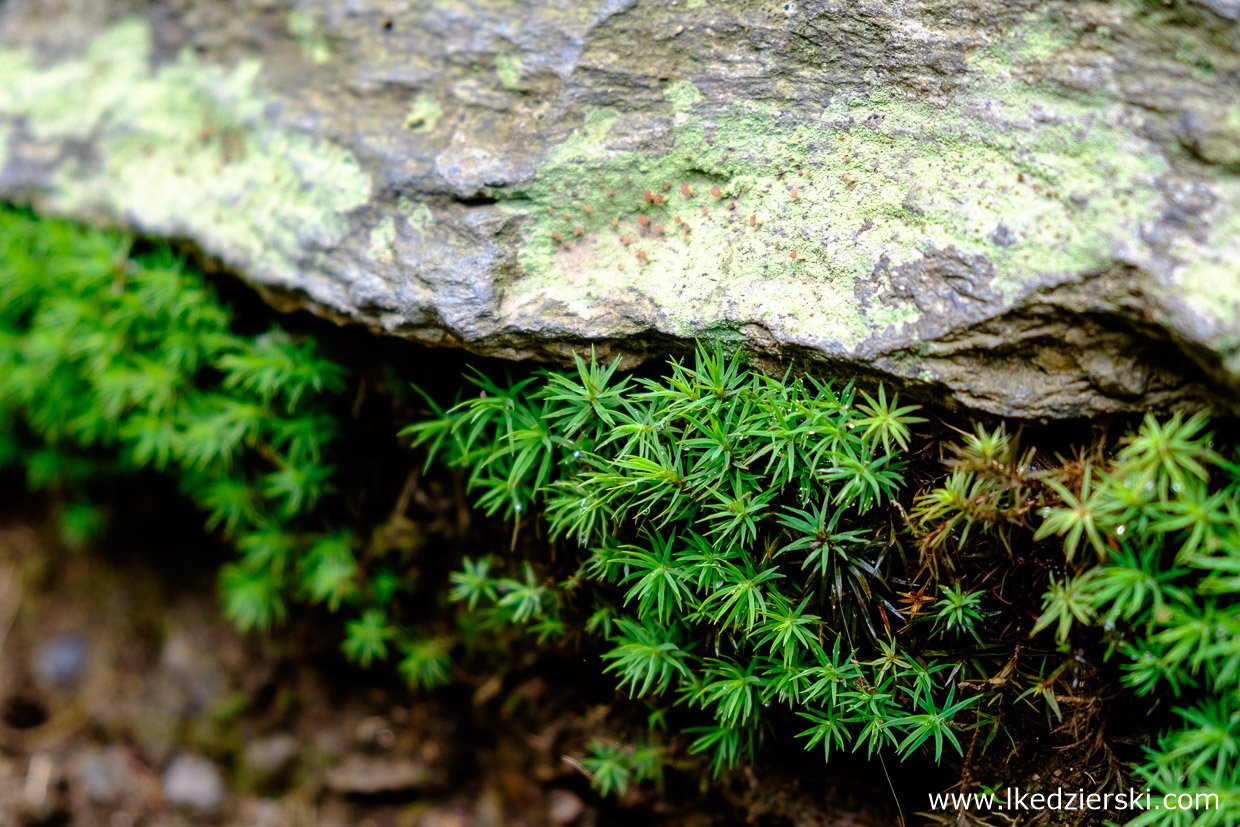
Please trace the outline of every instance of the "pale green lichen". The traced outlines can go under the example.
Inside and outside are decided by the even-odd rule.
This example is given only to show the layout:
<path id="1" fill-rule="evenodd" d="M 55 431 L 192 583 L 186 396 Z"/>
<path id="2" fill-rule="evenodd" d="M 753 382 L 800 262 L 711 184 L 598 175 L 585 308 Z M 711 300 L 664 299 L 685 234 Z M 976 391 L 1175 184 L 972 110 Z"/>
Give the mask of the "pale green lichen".
<path id="1" fill-rule="evenodd" d="M 291 9 L 288 14 L 286 28 L 288 35 L 299 44 L 306 59 L 319 64 L 327 62 L 331 57 L 331 50 L 321 20 L 314 14 L 301 9 Z"/>
<path id="2" fill-rule="evenodd" d="M 337 244 L 350 230 L 348 212 L 368 201 L 370 180 L 349 152 L 324 140 L 271 125 L 266 113 L 269 102 L 253 90 L 261 65 L 248 60 L 229 70 L 201 64 L 187 51 L 174 62 L 152 70 L 150 30 L 145 22 L 129 21 L 105 31 L 81 57 L 47 67 L 37 65 L 28 53 L 0 49 L 0 122 L 18 123 L 42 143 L 90 139 L 94 151 L 80 161 L 62 163 L 42 205 L 59 212 L 112 214 L 150 232 L 171 236 L 190 236 L 231 263 L 272 280 L 295 281 L 304 255 Z"/>
<path id="3" fill-rule="evenodd" d="M 1212 162 L 1230 165 L 1240 164 L 1240 104 L 1235 104 L 1221 111 L 1213 111 L 1206 114 L 1207 122 L 1205 133 L 1200 142 L 1200 153 Z"/>
<path id="4" fill-rule="evenodd" d="M 122 85 L 106 81 L 107 76 L 119 70 L 131 76 L 149 51 L 149 31 L 143 23 L 134 21 L 120 24 L 102 34 L 79 59 L 37 68 L 28 53 L 0 48 L 0 113 L 21 116 L 27 133 L 40 142 L 56 140 L 86 140 L 109 112 L 124 105 L 130 91 Z"/>
<path id="5" fill-rule="evenodd" d="M 434 218 L 429 208 L 424 202 L 414 201 L 403 195 L 398 198 L 398 212 L 404 216 L 408 225 L 422 229 L 426 229 L 434 225 Z"/>
<path id="6" fill-rule="evenodd" d="M 1195 312 L 1215 322 L 1219 330 L 1229 333 L 1240 328 L 1240 183 L 1234 178 L 1220 176 L 1214 183 L 1224 217 L 1214 225 L 1205 243 L 1191 243 L 1185 240 L 1176 252 L 1183 264 L 1177 271 L 1173 294 L 1189 303 Z"/>
<path id="7" fill-rule="evenodd" d="M 431 227 L 434 223 L 434 218 L 429 208 L 424 202 L 414 201 L 403 195 L 398 198 L 398 212 L 405 217 L 406 223 L 410 226 L 425 230 Z"/>
<path id="8" fill-rule="evenodd" d="M 407 215 L 407 221 L 409 225 L 424 230 L 429 229 L 434 223 L 434 218 L 429 208 L 426 204 L 419 202 L 418 203 L 408 202 L 411 205 L 407 213 L 402 203 L 401 211 Z M 407 202 L 407 199 L 402 199 Z"/>
<path id="9" fill-rule="evenodd" d="M 1030 14 L 1030 18 L 1018 34 L 1021 44 L 1016 50 L 1016 57 L 1022 60 L 1047 60 L 1070 46 L 1077 41 L 1077 36 L 1062 21 L 1055 18 L 1041 18 Z"/>
<path id="10" fill-rule="evenodd" d="M 396 230 L 394 218 L 389 216 L 383 219 L 369 232 L 367 251 L 371 258 L 380 262 L 389 263 L 395 259 L 395 248 Z"/>
<path id="11" fill-rule="evenodd" d="M 518 87 L 521 70 L 521 64 L 519 59 L 505 53 L 496 55 L 495 62 L 496 74 L 504 88 L 510 91 L 515 91 Z"/>
<path id="12" fill-rule="evenodd" d="M 666 97 L 678 111 L 689 112 L 694 104 L 700 103 L 705 99 L 700 91 L 692 84 L 686 81 L 679 81 L 670 85 L 665 92 Z"/>
<path id="13" fill-rule="evenodd" d="M 417 132 L 429 132 L 434 129 L 442 114 L 442 108 L 436 98 L 428 93 L 423 92 L 416 97 L 404 121 L 404 128 Z"/>
<path id="14" fill-rule="evenodd" d="M 551 154 L 517 208 L 531 213 L 521 254 L 524 276 L 507 287 L 507 302 L 555 300 L 570 313 L 593 314 L 592 304 L 609 296 L 643 296 L 659 309 L 669 332 L 690 336 L 708 326 L 756 321 L 778 331 L 781 339 L 854 346 L 874 332 L 917 320 L 918 308 L 874 272 L 882 261 L 889 270 L 949 249 L 989 259 L 996 275 L 990 288 L 1007 300 L 1040 275 L 1092 272 L 1113 261 L 1115 236 L 1138 237 L 1137 225 L 1156 216 L 1160 197 L 1153 180 L 1165 163 L 1153 147 L 1122 126 L 1106 100 L 1058 96 L 1001 77 L 989 90 L 960 98 L 950 109 L 907 101 L 885 90 L 831 102 L 816 123 L 781 118 L 764 109 L 737 107 L 697 114 L 696 89 L 682 82 L 669 91 L 677 117 L 672 150 L 653 158 L 609 145 L 610 131 L 622 121 L 616 113 L 591 112 L 583 128 Z M 863 279 L 871 296 L 865 305 L 858 297 Z M 644 199 L 646 189 L 662 204 Z"/>

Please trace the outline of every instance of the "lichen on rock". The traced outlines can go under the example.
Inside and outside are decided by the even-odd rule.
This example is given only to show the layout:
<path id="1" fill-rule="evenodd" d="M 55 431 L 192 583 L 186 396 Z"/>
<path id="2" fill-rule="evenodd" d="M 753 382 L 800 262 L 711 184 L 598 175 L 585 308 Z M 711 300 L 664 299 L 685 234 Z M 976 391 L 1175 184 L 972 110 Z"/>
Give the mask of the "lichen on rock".
<path id="1" fill-rule="evenodd" d="M 49 174 L 43 206 L 57 213 L 114 215 L 151 233 L 192 238 L 233 265 L 266 280 L 292 285 L 302 276 L 298 261 L 307 249 L 331 247 L 349 232 L 348 212 L 365 204 L 370 194 L 370 180 L 349 151 L 310 134 L 272 127 L 268 120 L 270 102 L 254 91 L 262 62 L 249 58 L 228 69 L 200 63 L 189 50 L 153 72 L 150 67 L 152 48 L 150 27 L 141 20 L 126 20 L 103 32 L 82 56 L 45 68 L 25 53 L 0 50 L 0 74 L 7 79 L 0 89 L 0 114 L 44 148 L 58 147 L 67 157 Z M 74 152 L 76 145 L 90 141 L 91 152 Z"/>
<path id="2" fill-rule="evenodd" d="M 47 209 L 193 240 L 246 277 L 320 311 L 426 342 L 512 357 L 558 358 L 592 344 L 635 361 L 699 336 L 726 336 L 780 365 L 795 360 L 905 379 L 913 392 L 998 413 L 1036 417 L 1092 415 L 1208 396 L 1227 407 L 1240 391 L 1240 334 L 1235 101 L 1240 93 L 1240 26 L 1210 5 L 1079 2 L 946 4 L 714 3 L 695 6 L 549 0 L 519 10 L 508 0 L 469 4 L 414 2 L 395 10 L 363 2 L 344 14 L 333 0 L 299 4 L 292 17 L 256 2 L 188 10 L 161 0 L 136 21 L 118 0 L 91 9 L 111 22 L 94 38 L 25 3 L 0 8 L 0 13 L 0 192 Z"/>

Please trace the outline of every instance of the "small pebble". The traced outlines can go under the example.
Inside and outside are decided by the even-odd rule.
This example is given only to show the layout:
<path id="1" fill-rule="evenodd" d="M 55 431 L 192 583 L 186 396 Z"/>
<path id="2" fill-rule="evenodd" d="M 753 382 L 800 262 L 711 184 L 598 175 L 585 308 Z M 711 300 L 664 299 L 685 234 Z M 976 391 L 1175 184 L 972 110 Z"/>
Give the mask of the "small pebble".
<path id="1" fill-rule="evenodd" d="M 553 789 L 548 795 L 548 820 L 553 824 L 570 824 L 577 820 L 584 808 L 584 803 L 578 796 L 569 791 L 561 789 Z"/>
<path id="2" fill-rule="evenodd" d="M 224 782 L 218 769 L 209 759 L 191 754 L 180 754 L 174 758 L 163 775 L 162 782 L 165 799 L 170 805 L 191 808 L 206 813 L 214 812 L 222 804 L 225 794 Z"/>
<path id="3" fill-rule="evenodd" d="M 58 637 L 40 647 L 35 654 L 34 670 L 41 683 L 52 688 L 64 688 L 76 682 L 85 669 L 89 651 L 87 643 L 81 636 L 74 634 L 66 634 Z"/>
<path id="4" fill-rule="evenodd" d="M 297 738 L 287 733 L 279 733 L 259 738 L 246 744 L 244 750 L 244 762 L 248 769 L 266 779 L 271 779 L 277 777 L 286 771 L 297 757 L 300 745 Z"/>

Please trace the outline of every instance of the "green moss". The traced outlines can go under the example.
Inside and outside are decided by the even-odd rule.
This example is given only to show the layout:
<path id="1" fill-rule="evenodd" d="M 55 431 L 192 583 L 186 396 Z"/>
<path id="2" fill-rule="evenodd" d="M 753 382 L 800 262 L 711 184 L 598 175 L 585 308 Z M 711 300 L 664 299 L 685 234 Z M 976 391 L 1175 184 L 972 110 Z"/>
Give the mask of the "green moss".
<path id="1" fill-rule="evenodd" d="M 279 570 L 255 578 L 253 569 L 230 566 L 223 577 L 234 587 L 225 600 L 226 611 L 243 626 L 268 626 L 284 617 L 286 577 L 297 545 L 328 544 L 348 551 L 351 540 L 306 533 L 306 517 L 331 489 L 332 467 L 324 460 L 336 429 L 329 407 L 332 395 L 345 390 L 344 369 L 276 327 L 258 335 L 233 330 L 230 309 L 218 301 L 200 273 L 188 270 L 164 247 L 130 259 L 131 239 L 0 209 L 0 420 L 19 448 L 6 459 L 24 469 L 31 487 L 72 491 L 76 499 L 98 489 L 100 479 L 113 486 L 131 470 L 149 468 L 167 473 L 207 515 L 207 524 L 265 560 L 281 559 Z"/>
<path id="2" fill-rule="evenodd" d="M 228 70 L 202 65 L 189 52 L 152 72 L 150 31 L 146 23 L 130 20 L 105 31 L 83 56 L 48 67 L 38 66 L 26 52 L 0 49 L 0 115 L 19 120 L 36 139 L 47 144 L 91 138 L 96 151 L 93 159 L 65 163 L 59 170 L 44 206 L 62 212 L 103 212 L 122 217 L 149 231 L 169 236 L 191 236 L 235 265 L 272 279 L 294 278 L 307 251 L 334 245 L 350 231 L 348 212 L 369 199 L 370 180 L 349 152 L 326 141 L 272 125 L 266 111 L 268 101 L 254 90 L 261 64 L 247 60 Z"/>
<path id="3" fill-rule="evenodd" d="M 467 489 L 489 513 L 503 512 L 526 532 L 540 511 L 550 539 L 583 552 L 545 567 L 520 555 L 467 556 L 449 579 L 463 637 L 504 627 L 574 642 L 598 634 L 615 647 L 601 656 L 621 690 L 670 716 L 701 712 L 688 752 L 708 755 L 713 771 L 761 761 L 759 731 L 772 749 L 785 750 L 794 731 L 776 719 L 778 708 L 797 715 L 806 748 L 831 763 L 922 752 L 972 785 L 1026 780 L 1031 791 L 1048 791 L 1038 780 L 1092 790 L 1104 738 L 1149 745 L 1144 764 L 1123 768 L 1111 753 L 1104 760 L 1160 790 L 1210 790 L 1227 802 L 1240 802 L 1234 770 L 1223 758 L 1240 725 L 1234 675 L 1240 658 L 1240 621 L 1235 610 L 1240 518 L 1230 506 L 1240 481 L 1232 447 L 1203 414 L 1146 420 L 1117 446 L 1098 442 L 1071 461 L 1045 454 L 1002 426 L 975 426 L 958 445 L 920 448 L 912 435 L 923 420 L 881 389 L 877 399 L 787 375 L 782 381 L 756 375 L 717 348 L 673 364 L 663 377 L 632 380 L 595 360 L 502 385 L 478 376 L 474 396 L 405 430 L 469 478 Z M 618 749 L 594 746 L 585 764 L 601 792 L 624 789 L 630 764 Z M 907 480 L 929 480 L 902 507 L 888 507 Z M 1130 710 L 1119 729 L 1098 726 L 1120 708 Z M 1093 813 L 1090 825 L 1128 812 Z"/>

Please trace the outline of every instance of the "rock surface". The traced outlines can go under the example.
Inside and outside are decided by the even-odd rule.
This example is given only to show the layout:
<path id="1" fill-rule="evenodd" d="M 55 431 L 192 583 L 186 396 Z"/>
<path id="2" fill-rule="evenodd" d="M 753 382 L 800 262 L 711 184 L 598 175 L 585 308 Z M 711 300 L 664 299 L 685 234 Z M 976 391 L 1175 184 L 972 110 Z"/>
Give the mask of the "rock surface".
<path id="1" fill-rule="evenodd" d="M 269 299 L 422 341 L 512 357 L 560 358 L 586 342 L 636 361 L 703 335 L 742 341 L 772 363 L 792 360 L 901 378 L 927 396 L 999 413 L 1040 418 L 1088 415 L 1206 397 L 1227 408 L 1240 396 L 1240 12 L 1235 1 L 851 0 L 530 0 L 8 0 L 0 5 L 0 195 L 47 210 L 191 240 L 265 290 Z"/>

